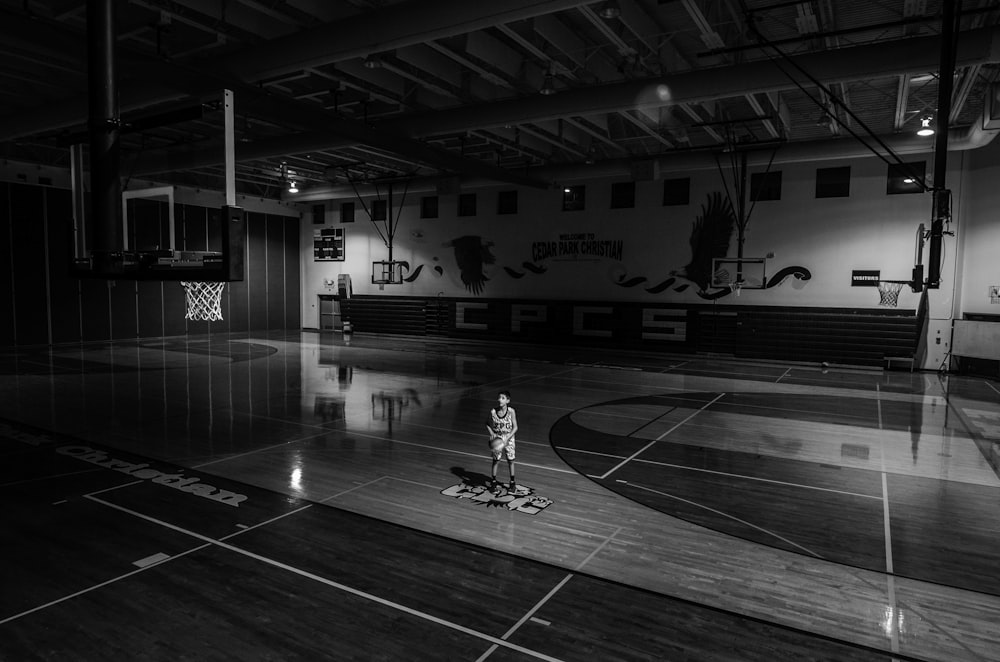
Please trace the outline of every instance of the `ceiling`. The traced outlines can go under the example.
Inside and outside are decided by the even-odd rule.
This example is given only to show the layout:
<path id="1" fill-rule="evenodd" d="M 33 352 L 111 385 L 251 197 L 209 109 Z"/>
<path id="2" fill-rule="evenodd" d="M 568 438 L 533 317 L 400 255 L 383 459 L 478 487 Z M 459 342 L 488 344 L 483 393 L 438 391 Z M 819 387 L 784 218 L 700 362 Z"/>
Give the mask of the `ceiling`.
<path id="1" fill-rule="evenodd" d="M 937 117 L 941 53 L 943 0 L 602 0 L 594 3 L 565 0 L 121 0 L 116 3 L 118 88 L 122 121 L 122 177 L 220 190 L 224 185 L 222 89 L 231 89 L 235 100 L 236 189 L 246 195 L 276 198 L 286 195 L 285 173 L 306 192 L 401 179 L 463 179 L 543 187 L 591 173 L 624 172 L 650 161 L 664 163 L 740 149 L 778 155 L 797 151 L 850 153 L 914 147 L 915 131 L 926 116 L 950 128 L 949 141 L 982 140 L 983 105 L 1000 73 L 1000 0 L 964 0 L 957 9 L 956 53 L 949 118 Z M 86 2 L 79 0 L 0 0 L 0 159 L 68 167 L 70 143 L 86 142 L 87 107 Z"/>

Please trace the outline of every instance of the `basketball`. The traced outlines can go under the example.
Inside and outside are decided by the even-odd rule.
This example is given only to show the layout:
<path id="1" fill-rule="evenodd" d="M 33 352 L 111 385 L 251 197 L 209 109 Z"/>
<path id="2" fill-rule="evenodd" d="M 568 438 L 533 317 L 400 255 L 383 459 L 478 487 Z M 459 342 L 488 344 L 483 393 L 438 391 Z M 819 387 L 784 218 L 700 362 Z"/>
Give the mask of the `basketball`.
<path id="1" fill-rule="evenodd" d="M 504 446 L 504 442 L 501 437 L 497 437 L 490 440 L 489 444 L 491 452 L 498 453 Z"/>

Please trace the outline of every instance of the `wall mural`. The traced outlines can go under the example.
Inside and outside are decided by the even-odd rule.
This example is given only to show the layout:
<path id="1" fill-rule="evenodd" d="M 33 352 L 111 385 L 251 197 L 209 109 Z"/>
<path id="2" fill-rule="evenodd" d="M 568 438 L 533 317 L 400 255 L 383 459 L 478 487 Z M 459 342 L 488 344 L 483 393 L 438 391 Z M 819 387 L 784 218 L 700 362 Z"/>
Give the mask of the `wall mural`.
<path id="1" fill-rule="evenodd" d="M 728 287 L 711 287 L 713 259 L 727 257 L 736 223 L 735 214 L 729 201 L 719 192 L 708 194 L 706 203 L 702 205 L 700 216 L 694 221 L 689 241 L 691 248 L 691 258 L 686 266 L 670 273 L 668 279 L 644 289 L 649 293 L 658 294 L 668 289 L 678 292 L 686 291 L 692 283 L 697 287 L 697 295 L 705 299 L 712 300 L 732 294 L 734 290 Z M 790 266 L 779 270 L 764 283 L 762 289 L 767 289 L 777 286 L 790 276 L 805 282 L 811 278 L 810 270 L 801 266 Z M 630 288 L 646 283 L 648 279 L 644 276 L 628 277 L 622 266 L 613 274 L 618 286 Z"/>
<path id="2" fill-rule="evenodd" d="M 540 275 L 548 271 L 545 261 L 570 262 L 609 259 L 618 263 L 608 272 L 612 280 L 619 287 L 630 288 L 644 285 L 643 289 L 650 294 L 659 294 L 665 291 L 684 292 L 694 285 L 696 294 L 703 299 L 715 300 L 733 293 L 733 288 L 712 286 L 713 259 L 728 257 L 737 220 L 731 204 L 720 192 L 712 192 L 693 223 L 689 240 L 691 255 L 689 262 L 681 268 L 669 272 L 665 280 L 652 285 L 646 276 L 629 276 L 624 265 L 624 239 L 599 237 L 592 233 L 561 234 L 556 241 L 538 241 L 531 244 L 532 261 L 521 262 L 521 270 L 506 266 L 502 268 L 509 277 L 519 279 L 530 273 Z M 486 266 L 496 264 L 496 258 L 491 249 L 495 244 L 476 235 L 466 235 L 442 244 L 451 248 L 465 289 L 472 294 L 481 295 L 490 279 L 486 274 Z M 803 266 L 788 266 L 771 275 L 759 289 L 768 289 L 779 285 L 790 277 L 804 282 L 811 279 L 811 272 Z M 403 280 L 411 283 L 419 277 L 425 265 L 419 265 L 411 274 L 409 262 L 402 261 L 403 268 L 408 274 Z M 432 269 L 438 277 L 444 275 L 444 267 L 435 264 Z"/>

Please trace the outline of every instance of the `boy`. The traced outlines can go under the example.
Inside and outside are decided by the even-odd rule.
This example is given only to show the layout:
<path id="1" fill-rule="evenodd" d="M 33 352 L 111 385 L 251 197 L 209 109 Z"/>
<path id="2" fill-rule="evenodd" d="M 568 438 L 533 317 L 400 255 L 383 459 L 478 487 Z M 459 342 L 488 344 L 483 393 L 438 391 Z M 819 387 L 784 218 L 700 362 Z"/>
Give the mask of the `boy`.
<path id="1" fill-rule="evenodd" d="M 492 459 L 490 491 L 497 491 L 499 487 L 497 476 L 498 465 L 501 459 L 506 458 L 510 477 L 509 492 L 516 492 L 515 469 L 515 435 L 518 429 L 515 410 L 509 406 L 511 398 L 509 391 L 499 391 L 498 398 L 498 405 L 490 410 L 490 419 L 487 423 Z"/>

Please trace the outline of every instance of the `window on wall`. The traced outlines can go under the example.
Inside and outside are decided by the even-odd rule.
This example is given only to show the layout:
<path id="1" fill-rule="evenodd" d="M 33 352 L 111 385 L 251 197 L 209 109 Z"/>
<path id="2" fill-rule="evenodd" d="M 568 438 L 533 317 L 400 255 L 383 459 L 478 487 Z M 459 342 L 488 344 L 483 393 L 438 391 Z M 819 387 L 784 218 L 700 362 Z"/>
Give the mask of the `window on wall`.
<path id="1" fill-rule="evenodd" d="M 372 221 L 387 221 L 387 204 L 386 200 L 381 199 L 373 200 L 370 208 Z"/>
<path id="2" fill-rule="evenodd" d="M 355 220 L 355 204 L 352 202 L 345 202 L 340 204 L 340 223 L 353 223 Z"/>
<path id="3" fill-rule="evenodd" d="M 458 202 L 458 216 L 475 216 L 477 213 L 477 198 L 475 193 L 463 193 L 459 195 Z"/>
<path id="4" fill-rule="evenodd" d="M 563 211 L 577 211 L 585 209 L 585 185 L 564 186 L 563 193 L 563 200 L 562 207 Z"/>
<path id="5" fill-rule="evenodd" d="M 318 225 L 324 224 L 325 220 L 325 205 L 321 204 L 317 204 L 312 206 L 312 223 Z"/>
<path id="6" fill-rule="evenodd" d="M 611 202 L 610 206 L 612 209 L 635 208 L 635 182 L 629 181 L 627 182 L 620 182 L 612 183 L 611 194 Z"/>
<path id="7" fill-rule="evenodd" d="M 750 195 L 751 201 L 772 201 L 781 199 L 781 193 L 782 175 L 781 171 L 770 171 L 772 172 L 755 173 L 751 174 Z"/>
<path id="8" fill-rule="evenodd" d="M 926 169 L 926 162 L 920 161 L 897 164 L 889 164 L 887 175 L 887 194 L 900 194 L 919 193 L 923 192 L 922 182 L 924 181 Z"/>
<path id="9" fill-rule="evenodd" d="M 511 190 L 509 191 L 500 191 L 498 194 L 497 209 L 497 213 L 501 215 L 508 214 L 516 214 L 518 210 L 518 195 L 516 190 Z"/>
<path id="10" fill-rule="evenodd" d="M 431 218 L 438 218 L 438 196 L 421 197 L 420 218 L 424 219 Z"/>
<path id="11" fill-rule="evenodd" d="M 665 179 L 663 182 L 663 206 L 689 205 L 690 201 L 690 178 L 676 178 L 674 179 Z"/>
<path id="12" fill-rule="evenodd" d="M 817 168 L 816 173 L 816 179 L 815 198 L 849 197 L 850 193 L 850 184 L 851 170 L 850 166 L 842 166 L 844 167 Z"/>

